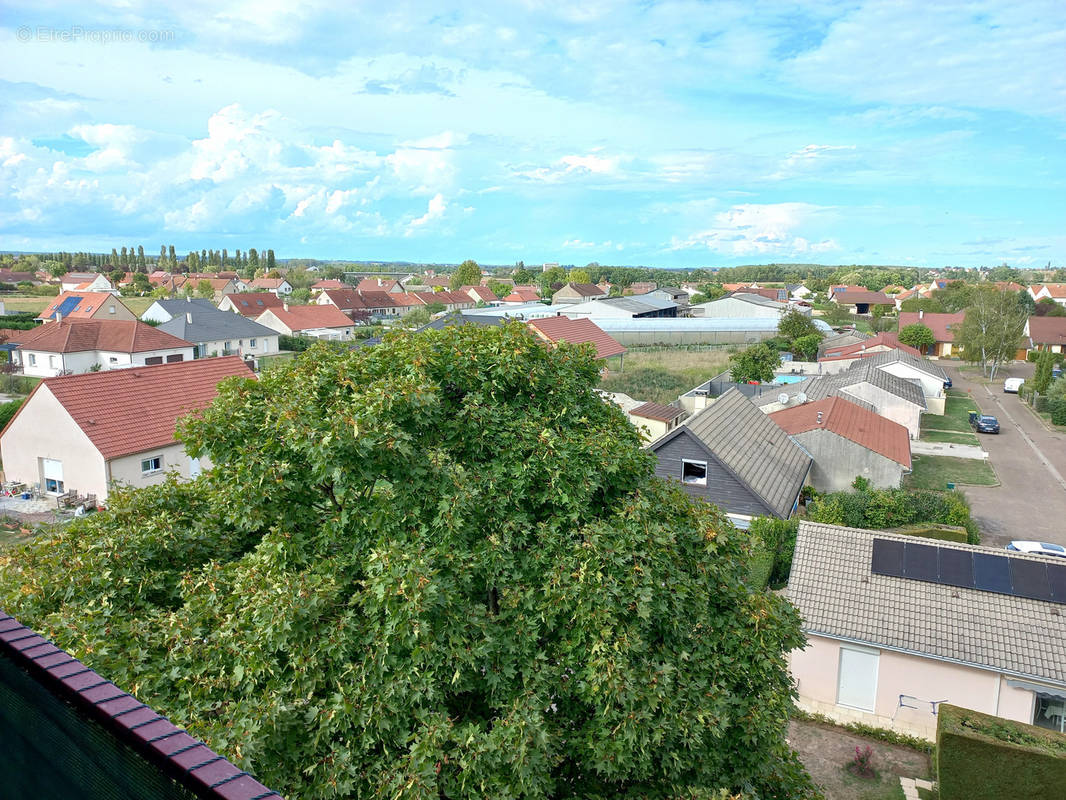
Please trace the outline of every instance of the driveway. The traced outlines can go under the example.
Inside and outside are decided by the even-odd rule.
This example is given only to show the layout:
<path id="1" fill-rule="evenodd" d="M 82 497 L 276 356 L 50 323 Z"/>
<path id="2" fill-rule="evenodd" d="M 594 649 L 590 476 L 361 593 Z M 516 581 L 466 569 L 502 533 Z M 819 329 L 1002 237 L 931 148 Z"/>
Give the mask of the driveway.
<path id="1" fill-rule="evenodd" d="M 1002 393 L 1002 381 L 1007 377 L 1031 378 L 1034 368 L 1033 364 L 1017 364 L 1000 371 L 994 384 L 987 384 L 960 373 L 957 367 L 946 365 L 955 387 L 969 392 L 983 412 L 997 416 L 1001 427 L 1000 435 L 978 434 L 1001 483 L 999 487 L 962 487 L 971 505 L 973 514 L 982 532 L 982 544 L 1001 547 L 1013 539 L 1030 539 L 1048 541 L 1066 546 L 1066 436 L 1049 430 L 1020 400 L 1017 395 Z"/>

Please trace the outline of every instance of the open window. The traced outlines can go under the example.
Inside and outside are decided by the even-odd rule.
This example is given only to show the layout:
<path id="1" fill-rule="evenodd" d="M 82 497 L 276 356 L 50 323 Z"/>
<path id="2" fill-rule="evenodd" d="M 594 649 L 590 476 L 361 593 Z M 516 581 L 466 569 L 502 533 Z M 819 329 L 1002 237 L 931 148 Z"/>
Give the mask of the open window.
<path id="1" fill-rule="evenodd" d="M 707 485 L 707 462 L 682 459 L 682 482 L 686 484 L 705 486 Z"/>

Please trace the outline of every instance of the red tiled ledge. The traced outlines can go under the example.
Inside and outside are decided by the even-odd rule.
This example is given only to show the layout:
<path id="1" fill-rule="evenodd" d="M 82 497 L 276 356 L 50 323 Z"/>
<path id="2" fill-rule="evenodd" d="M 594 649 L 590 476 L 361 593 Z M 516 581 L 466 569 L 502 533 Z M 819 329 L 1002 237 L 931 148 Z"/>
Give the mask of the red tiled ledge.
<path id="1" fill-rule="evenodd" d="M 50 642 L 0 610 L 0 650 L 23 668 L 45 689 L 68 700 L 183 786 L 206 800 L 264 800 L 282 797 L 213 751 L 206 745 Z"/>

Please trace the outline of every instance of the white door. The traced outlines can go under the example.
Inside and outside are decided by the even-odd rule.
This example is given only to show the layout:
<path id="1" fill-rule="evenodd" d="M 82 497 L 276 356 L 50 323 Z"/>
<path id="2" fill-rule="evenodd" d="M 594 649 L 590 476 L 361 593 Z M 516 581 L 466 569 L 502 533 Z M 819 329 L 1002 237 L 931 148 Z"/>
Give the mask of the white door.
<path id="1" fill-rule="evenodd" d="M 200 459 L 189 456 L 189 474 L 190 478 L 197 478 L 201 473 Z"/>
<path id="2" fill-rule="evenodd" d="M 840 651 L 838 693 L 838 704 L 871 712 L 875 710 L 879 655 L 879 651 L 841 646 Z"/>
<path id="3" fill-rule="evenodd" d="M 64 479 L 62 462 L 58 460 L 41 458 L 42 486 L 46 492 L 56 493 L 60 494 L 64 493 Z"/>

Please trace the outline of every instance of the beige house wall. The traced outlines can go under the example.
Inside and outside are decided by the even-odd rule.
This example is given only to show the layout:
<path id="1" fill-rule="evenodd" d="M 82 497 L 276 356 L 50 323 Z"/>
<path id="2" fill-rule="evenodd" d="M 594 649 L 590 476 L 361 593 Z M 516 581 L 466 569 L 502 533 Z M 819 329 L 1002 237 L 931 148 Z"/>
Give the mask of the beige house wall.
<path id="1" fill-rule="evenodd" d="M 875 412 L 906 427 L 911 439 L 917 439 L 919 435 L 921 414 L 923 409 L 904 399 L 871 384 L 863 382 L 848 387 L 844 390 L 844 394 L 866 401 L 874 407 Z"/>
<path id="2" fill-rule="evenodd" d="M 41 385 L 31 396 L 0 438 L 0 457 L 3 461 L 5 477 L 9 480 L 19 480 L 31 486 L 38 484 L 42 486 L 41 459 L 53 459 L 61 462 L 63 467 L 63 480 L 66 490 L 75 490 L 82 495 L 92 493 L 101 498 L 106 497 L 107 483 L 104 459 L 93 444 L 51 392 L 46 385 Z"/>
<path id="3" fill-rule="evenodd" d="M 176 473 L 183 479 L 190 479 L 190 459 L 185 452 L 182 444 L 176 442 L 170 445 L 127 456 L 112 459 L 108 464 L 111 482 L 140 488 L 161 483 L 165 480 L 168 473 Z M 142 461 L 157 456 L 162 457 L 161 470 L 148 473 L 141 472 Z M 210 467 L 210 460 L 205 457 L 200 460 L 201 471 Z"/>
<path id="4" fill-rule="evenodd" d="M 1008 686 L 1006 676 L 996 672 L 875 647 L 861 646 L 865 649 L 879 650 L 875 703 L 872 711 L 847 707 L 837 703 L 841 645 L 847 648 L 849 643 L 809 634 L 808 647 L 790 653 L 791 672 L 799 694 L 798 705 L 805 710 L 823 714 L 841 722 L 857 722 L 893 730 L 935 741 L 937 717 L 932 713 L 931 701 L 945 702 L 1028 724 L 1032 722 L 1035 699 L 1033 691 Z M 906 695 L 905 704 L 919 708 L 900 707 L 900 695 Z"/>
<path id="5" fill-rule="evenodd" d="M 256 356 L 277 353 L 279 349 L 278 336 L 275 332 L 274 334 L 255 337 L 256 347 L 251 346 L 251 338 L 221 340 L 199 343 L 201 357 L 220 356 L 227 352 L 244 356 Z"/>

